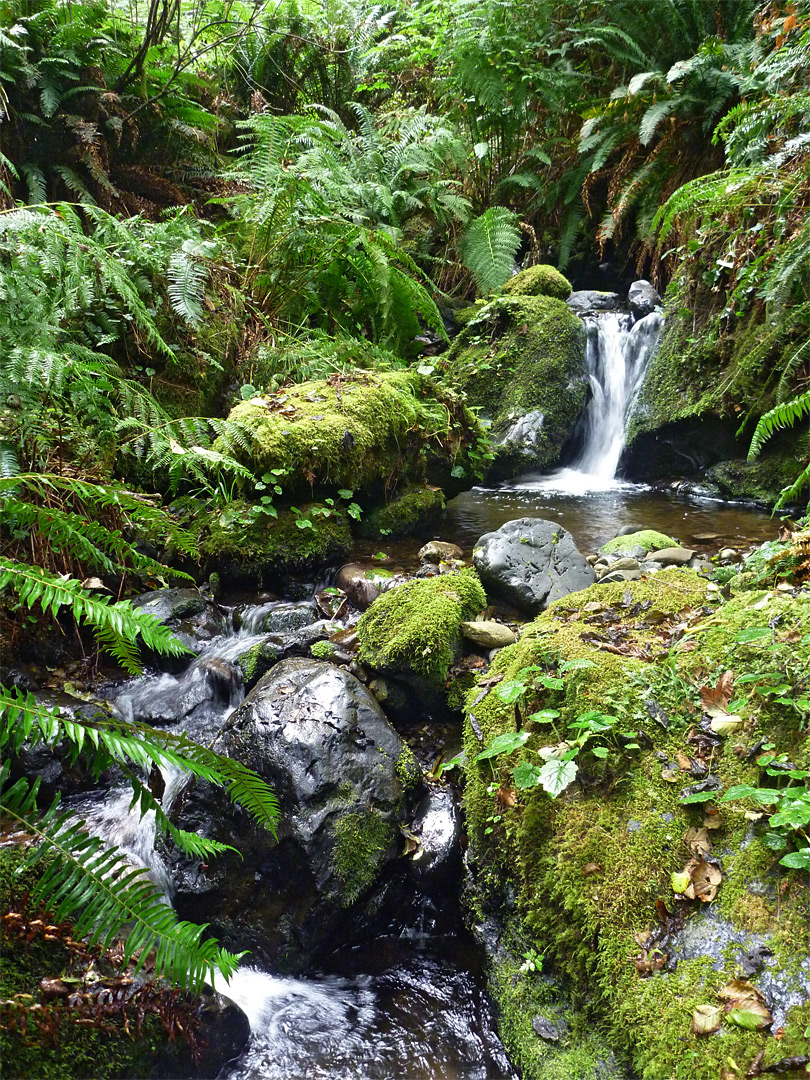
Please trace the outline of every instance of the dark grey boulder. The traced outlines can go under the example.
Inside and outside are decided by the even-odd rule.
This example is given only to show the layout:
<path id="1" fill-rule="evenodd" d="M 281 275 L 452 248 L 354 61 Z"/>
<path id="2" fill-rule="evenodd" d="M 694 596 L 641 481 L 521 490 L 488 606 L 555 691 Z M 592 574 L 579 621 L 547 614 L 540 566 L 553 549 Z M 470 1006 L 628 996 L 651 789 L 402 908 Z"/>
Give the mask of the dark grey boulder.
<path id="1" fill-rule="evenodd" d="M 573 292 L 566 302 L 575 313 L 580 316 L 602 311 L 613 311 L 620 309 L 621 303 L 619 295 L 613 292 L 605 292 L 594 290 L 583 290 Z"/>
<path id="2" fill-rule="evenodd" d="M 541 410 L 533 410 L 516 418 L 496 443 L 508 453 L 518 471 L 522 464 L 528 469 L 533 466 L 542 447 L 543 431 L 545 416 Z"/>
<path id="3" fill-rule="evenodd" d="M 321 617 L 314 603 L 309 600 L 298 603 L 270 603 L 259 605 L 245 605 L 234 612 L 234 622 L 237 628 L 252 633 L 270 633 L 279 634 L 295 632 L 313 624 Z"/>
<path id="4" fill-rule="evenodd" d="M 131 600 L 132 607 L 152 614 L 162 623 L 171 629 L 176 637 L 196 656 L 207 643 L 226 632 L 225 616 L 214 601 L 195 588 L 170 588 L 152 591 L 138 596 Z M 155 654 L 149 658 L 161 667 L 171 670 L 182 668 L 187 663 L 188 657 L 166 657 Z"/>
<path id="5" fill-rule="evenodd" d="M 636 318 L 640 319 L 652 313 L 661 303 L 661 297 L 649 281 L 641 279 L 632 284 L 628 292 L 628 305 Z"/>
<path id="6" fill-rule="evenodd" d="M 528 612 L 537 612 L 564 596 L 587 587 L 596 581 L 596 573 L 576 547 L 572 535 L 556 523 L 541 519 L 523 518 L 508 522 L 498 530 L 484 535 L 477 541 L 473 554 L 474 565 L 487 591 Z"/>
<path id="7" fill-rule="evenodd" d="M 175 887 L 174 904 L 183 917 L 212 923 L 217 933 L 232 947 L 249 947 L 277 968 L 302 971 L 320 947 L 332 943 L 341 923 L 347 922 L 344 910 L 366 895 L 401 848 L 399 830 L 421 785 L 421 772 L 369 691 L 347 670 L 315 660 L 292 659 L 279 663 L 265 675 L 226 723 L 213 748 L 252 768 L 270 785 L 280 801 L 281 815 L 277 841 L 269 831 L 261 830 L 218 789 L 199 783 L 185 793 L 175 811 L 179 827 L 236 846 L 244 858 L 225 854 L 205 867 L 174 852 L 166 852 Z"/>

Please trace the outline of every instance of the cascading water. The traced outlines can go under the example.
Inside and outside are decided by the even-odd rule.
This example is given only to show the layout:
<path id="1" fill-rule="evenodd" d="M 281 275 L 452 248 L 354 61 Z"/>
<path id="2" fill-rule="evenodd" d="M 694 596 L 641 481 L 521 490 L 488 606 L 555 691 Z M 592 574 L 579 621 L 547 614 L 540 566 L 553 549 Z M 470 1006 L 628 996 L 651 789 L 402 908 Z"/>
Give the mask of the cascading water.
<path id="1" fill-rule="evenodd" d="M 587 335 L 586 354 L 591 391 L 583 422 L 583 441 L 579 455 L 571 466 L 547 477 L 517 482 L 510 486 L 577 494 L 608 489 L 617 485 L 616 474 L 626 441 L 627 419 L 634 400 L 642 385 L 650 362 L 660 340 L 664 320 L 656 311 L 634 322 L 631 314 L 608 312 L 585 320 Z"/>
<path id="2" fill-rule="evenodd" d="M 355 929 L 358 936 L 329 958 L 328 968 L 298 979 L 243 966 L 219 989 L 243 1008 L 251 1022 L 252 1040 L 238 1060 L 222 1069 L 223 1080 L 325 1080 L 338 1076 L 351 1080 L 385 1080 L 395 1076 L 418 1080 L 514 1080 L 516 1075 L 497 1036 L 494 1010 L 486 992 L 480 952 L 463 929 L 455 898 L 458 892 L 440 877 L 441 901 L 431 894 L 433 865 L 457 857 L 458 812 L 449 789 L 430 789 L 419 826 L 423 858 L 414 867 L 414 888 L 386 918 Z M 114 708 L 123 718 L 161 723 L 208 744 L 245 695 L 236 660 L 252 646 L 272 636 L 259 632 L 271 614 L 277 620 L 294 618 L 296 605 L 262 604 L 238 609 L 238 630 L 210 641 L 182 674 L 148 674 L 128 682 L 115 693 Z M 126 853 L 134 864 L 145 868 L 170 903 L 172 880 L 155 846 L 155 816 L 131 807 L 131 790 L 122 787 L 70 799 L 71 808 L 93 831 Z M 186 782 L 187 775 L 164 767 L 163 809 L 168 810 Z M 311 602 L 300 607 L 316 612 Z"/>

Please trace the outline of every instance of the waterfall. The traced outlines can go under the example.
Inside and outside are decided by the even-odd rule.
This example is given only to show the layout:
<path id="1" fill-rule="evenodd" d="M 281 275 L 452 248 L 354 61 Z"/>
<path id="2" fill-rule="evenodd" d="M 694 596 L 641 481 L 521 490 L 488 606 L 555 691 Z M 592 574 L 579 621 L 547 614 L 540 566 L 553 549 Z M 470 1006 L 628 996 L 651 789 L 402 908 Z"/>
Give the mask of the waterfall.
<path id="1" fill-rule="evenodd" d="M 588 369 L 591 386 L 591 397 L 586 410 L 584 442 L 579 456 L 572 466 L 573 470 L 605 483 L 614 479 L 626 441 L 626 426 L 629 410 L 644 380 L 649 362 L 659 342 L 663 321 L 656 311 L 634 323 L 630 315 L 611 312 L 586 320 Z"/>
<path id="2" fill-rule="evenodd" d="M 520 479 L 507 486 L 520 490 L 551 491 L 573 494 L 602 491 L 618 486 L 615 476 L 626 441 L 628 415 L 644 380 L 647 370 L 661 337 L 663 319 L 656 311 L 636 321 L 630 313 L 606 312 L 584 319 L 587 334 L 586 355 L 591 394 L 582 422 L 583 436 L 581 450 L 572 465 L 549 476 Z"/>

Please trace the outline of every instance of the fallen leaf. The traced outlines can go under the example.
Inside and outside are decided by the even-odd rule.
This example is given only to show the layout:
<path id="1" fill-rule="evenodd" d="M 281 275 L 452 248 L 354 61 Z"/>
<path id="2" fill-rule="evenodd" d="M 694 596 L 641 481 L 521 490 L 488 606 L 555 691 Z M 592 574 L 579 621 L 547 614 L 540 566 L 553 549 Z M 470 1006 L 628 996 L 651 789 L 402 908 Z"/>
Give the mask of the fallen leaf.
<path id="1" fill-rule="evenodd" d="M 701 859 L 692 859 L 683 870 L 690 876 L 690 883 L 682 895 L 689 899 L 698 899 L 707 904 L 715 899 L 722 880 L 722 874 L 719 868 Z"/>
<path id="2" fill-rule="evenodd" d="M 678 764 L 683 771 L 691 771 L 692 765 L 691 759 L 685 754 L 683 752 L 679 751 L 676 755 Z"/>
<path id="3" fill-rule="evenodd" d="M 734 674 L 728 671 L 720 675 L 715 686 L 706 685 L 700 688 L 701 701 L 706 712 L 711 716 L 726 713 L 726 708 L 732 698 Z"/>
<path id="4" fill-rule="evenodd" d="M 502 785 L 497 792 L 497 800 L 502 808 L 512 808 L 516 806 L 517 802 L 517 794 L 515 790 Z"/>
<path id="5" fill-rule="evenodd" d="M 726 1015 L 726 1020 L 730 1023 L 749 1031 L 761 1030 L 768 1027 L 772 1022 L 773 1018 L 766 1006 L 760 1003 L 752 1003 L 748 1008 L 732 1008 Z"/>
<path id="6" fill-rule="evenodd" d="M 726 1018 L 729 1022 L 746 1030 L 754 1031 L 768 1028 L 774 1019 L 768 1008 L 763 994 L 746 979 L 735 979 L 728 983 L 717 992 L 718 998 L 725 1002 Z"/>
<path id="7" fill-rule="evenodd" d="M 588 876 L 602 871 L 602 865 L 594 862 L 589 862 L 583 867 L 582 872 L 583 876 Z"/>
<path id="8" fill-rule="evenodd" d="M 693 1012 L 693 1034 L 700 1035 L 710 1034 L 719 1030 L 722 1012 L 722 1007 L 708 1004 L 696 1006 Z"/>
<path id="9" fill-rule="evenodd" d="M 706 855 L 711 851 L 712 845 L 706 827 L 698 829 L 691 827 L 684 836 L 684 842 L 694 857 L 701 858 Z"/>
<path id="10" fill-rule="evenodd" d="M 743 722 L 741 716 L 725 713 L 713 716 L 710 722 L 711 730 L 720 735 L 725 736 L 732 734 L 742 726 Z"/>
<path id="11" fill-rule="evenodd" d="M 691 880 L 690 874 L 686 871 L 674 872 L 671 875 L 671 884 L 673 891 L 677 894 L 684 894 L 690 886 Z"/>

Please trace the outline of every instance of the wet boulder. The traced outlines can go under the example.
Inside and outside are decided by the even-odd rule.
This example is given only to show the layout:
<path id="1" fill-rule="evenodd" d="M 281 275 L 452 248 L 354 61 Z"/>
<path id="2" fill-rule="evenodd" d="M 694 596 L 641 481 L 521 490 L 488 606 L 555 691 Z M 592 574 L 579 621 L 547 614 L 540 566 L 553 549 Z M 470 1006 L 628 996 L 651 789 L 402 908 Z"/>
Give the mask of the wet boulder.
<path id="1" fill-rule="evenodd" d="M 620 309 L 621 301 L 618 293 L 593 290 L 574 291 L 567 299 L 567 305 L 575 313 L 580 316 L 606 311 L 614 311 Z"/>
<path id="2" fill-rule="evenodd" d="M 521 518 L 507 523 L 499 529 L 480 538 L 474 547 L 473 558 L 475 567 L 487 591 L 524 611 L 537 612 L 565 595 L 586 588 L 597 580 L 594 571 L 577 548 L 570 533 L 554 522 L 541 519 Z"/>
<path id="3" fill-rule="evenodd" d="M 363 612 L 383 593 L 405 580 L 404 575 L 396 575 L 390 571 L 358 563 L 349 563 L 340 568 L 336 580 L 336 586 L 344 592 L 353 606 Z"/>
<path id="4" fill-rule="evenodd" d="M 176 820 L 182 828 L 237 846 L 243 858 L 226 854 L 203 868 L 198 862 L 168 853 L 175 884 L 175 905 L 183 917 L 210 922 L 230 946 L 250 947 L 279 968 L 302 970 L 320 947 L 333 943 L 347 908 L 366 895 L 399 851 L 399 825 L 406 820 L 413 797 L 421 783 L 421 771 L 367 689 L 346 670 L 315 660 L 291 659 L 278 664 L 264 676 L 226 724 L 213 748 L 254 769 L 275 791 L 280 804 L 278 839 L 258 828 L 242 810 L 231 805 L 222 791 L 199 783 L 177 805 Z"/>
<path id="5" fill-rule="evenodd" d="M 642 279 L 635 282 L 631 285 L 628 294 L 628 305 L 636 319 L 642 318 L 652 313 L 661 303 L 661 297 L 650 282 Z"/>
<path id="6" fill-rule="evenodd" d="M 296 603 L 274 602 L 258 605 L 244 605 L 234 611 L 234 621 L 237 627 L 249 633 L 273 633 L 278 634 L 298 631 L 316 622 L 320 618 L 316 605 L 309 600 Z"/>
<path id="7" fill-rule="evenodd" d="M 214 601 L 197 588 L 168 588 L 152 591 L 138 596 L 131 600 L 132 607 L 155 616 L 158 621 L 169 627 L 177 638 L 195 655 L 200 653 L 206 644 L 226 631 L 225 616 Z M 155 654 L 151 659 L 162 667 L 172 670 L 185 666 L 187 658 L 173 658 Z"/>

